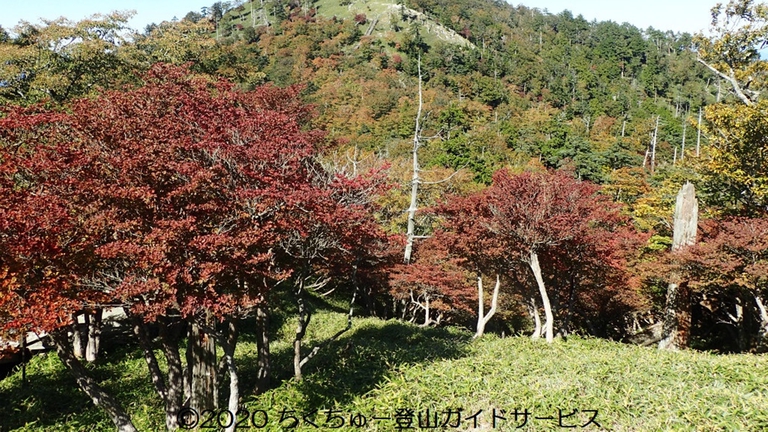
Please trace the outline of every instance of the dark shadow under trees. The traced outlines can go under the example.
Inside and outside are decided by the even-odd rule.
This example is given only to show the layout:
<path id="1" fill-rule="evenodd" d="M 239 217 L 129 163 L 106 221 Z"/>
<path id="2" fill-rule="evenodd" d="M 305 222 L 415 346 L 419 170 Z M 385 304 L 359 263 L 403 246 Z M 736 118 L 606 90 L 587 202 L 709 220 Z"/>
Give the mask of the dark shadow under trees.
<path id="1" fill-rule="evenodd" d="M 401 366 L 463 357 L 469 353 L 470 334 L 446 328 L 421 328 L 416 325 L 390 320 L 379 326 L 365 323 L 329 345 L 307 364 L 305 379 L 295 384 L 298 391 L 303 395 L 302 406 L 293 406 L 289 408 L 308 412 L 347 403 L 372 390 L 388 375 Z M 289 345 L 272 353 L 276 367 L 274 377 L 277 382 L 284 382 L 292 378 L 291 360 L 293 352 Z M 248 366 L 256 360 L 246 356 L 240 358 L 242 378 L 246 389 L 256 373 Z M 269 401 L 269 393 L 265 397 Z"/>

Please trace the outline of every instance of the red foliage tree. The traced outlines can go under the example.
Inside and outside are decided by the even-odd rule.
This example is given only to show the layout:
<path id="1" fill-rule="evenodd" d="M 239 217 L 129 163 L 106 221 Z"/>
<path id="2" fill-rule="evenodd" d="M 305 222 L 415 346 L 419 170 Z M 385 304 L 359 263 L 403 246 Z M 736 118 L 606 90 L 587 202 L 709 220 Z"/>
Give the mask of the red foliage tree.
<path id="1" fill-rule="evenodd" d="M 421 242 L 417 246 L 411 264 L 393 264 L 390 275 L 390 295 L 402 305 L 401 318 L 411 315 L 411 321 L 415 321 L 421 311 L 423 316 L 422 326 L 441 323 L 444 318 L 471 312 L 471 305 L 477 301 L 470 284 L 470 275 L 462 264 L 463 258 L 451 253 L 442 233 L 437 233 L 432 237 Z M 437 318 L 432 318 L 433 313 Z"/>
<path id="2" fill-rule="evenodd" d="M 57 328 L 71 319 L 71 312 L 80 309 L 81 305 L 71 297 L 78 295 L 72 287 L 72 275 L 59 270 L 65 265 L 73 266 L 80 263 L 72 259 L 67 263 L 68 252 L 81 250 L 86 247 L 78 236 L 72 235 L 76 230 L 76 223 L 68 212 L 67 203 L 59 196 L 45 188 L 38 186 L 39 180 L 35 172 L 28 169 L 20 161 L 32 159 L 29 141 L 46 143 L 48 136 L 59 133 L 57 125 L 62 119 L 63 115 L 41 112 L 33 108 L 19 108 L 4 117 L 0 128 L 2 149 L 0 160 L 0 216 L 0 289 L 0 308 L 5 314 L 1 330 L 11 332 L 24 330 L 45 331 Z"/>
<path id="3" fill-rule="evenodd" d="M 733 218 L 720 221 L 709 220 L 700 224 L 701 241 L 674 257 L 673 265 L 682 270 L 689 283 L 689 287 L 701 298 L 701 302 L 712 316 L 715 322 L 724 323 L 735 331 L 736 349 L 742 351 L 752 348 L 755 334 L 754 325 L 758 323 L 756 345 L 758 349 L 765 350 L 768 343 L 768 312 L 765 305 L 765 299 L 768 294 L 768 218 Z"/>
<path id="4" fill-rule="evenodd" d="M 507 280 L 511 270 L 519 266 L 519 261 L 509 254 L 497 237 L 488 232 L 488 223 L 492 217 L 491 208 L 486 205 L 484 193 L 479 193 L 466 197 L 453 197 L 435 210 L 445 217 L 441 229 L 435 234 L 447 248 L 452 256 L 462 258 L 459 262 L 463 268 L 476 276 L 478 291 L 473 297 L 477 303 L 478 317 L 475 338 L 483 335 L 486 324 L 496 312 L 502 277 Z M 496 279 L 489 311 L 485 312 L 485 294 L 482 281 L 485 275 Z"/>
<path id="5" fill-rule="evenodd" d="M 554 338 L 554 314 L 550 294 L 552 290 L 545 285 L 545 279 L 564 287 L 568 297 L 569 311 L 573 309 L 574 297 L 577 293 L 610 287 L 623 287 L 626 278 L 625 271 L 626 252 L 636 248 L 639 240 L 626 217 L 621 216 L 618 206 L 599 193 L 599 187 L 591 183 L 578 181 L 564 173 L 558 172 L 512 174 L 503 169 L 494 174 L 492 186 L 474 196 L 454 199 L 440 209 L 449 218 L 444 227 L 452 233 L 454 250 L 465 258 L 478 274 L 513 274 L 522 272 L 525 266 L 531 269 L 544 308 L 546 319 L 544 329 L 548 342 Z M 565 312 L 562 319 L 567 327 L 571 312 Z M 556 298 L 562 297 L 557 290 Z M 533 337 L 538 336 L 538 328 Z"/>
<path id="6" fill-rule="evenodd" d="M 378 207 L 375 203 L 374 197 L 388 188 L 385 173 L 389 166 L 385 165 L 369 172 L 351 175 L 315 167 L 313 182 L 318 187 L 313 198 L 302 203 L 293 226 L 280 241 L 276 249 L 278 263 L 293 272 L 292 283 L 287 285 L 292 289 L 298 312 L 297 326 L 294 341 L 294 375 L 297 380 L 302 379 L 302 367 L 324 347 L 350 329 L 353 307 L 357 298 L 363 294 L 358 278 L 368 271 L 380 265 L 382 256 L 391 240 L 383 231 L 373 216 Z M 328 339 L 314 347 L 305 356 L 302 350 L 302 342 L 312 315 L 312 310 L 307 301 L 308 290 L 316 291 L 329 285 L 335 285 L 325 293 L 329 294 L 345 282 L 352 287 L 352 293 L 347 326 Z"/>
<path id="7" fill-rule="evenodd" d="M 135 90 L 109 92 L 97 98 L 73 102 L 67 115 L 16 109 L 0 120 L 2 147 L 0 174 L 0 218 L 3 222 L 0 306 L 6 318 L 5 327 L 33 326 L 53 333 L 64 362 L 79 374 L 78 365 L 69 359 L 66 344 L 66 323 L 72 313 L 94 305 L 122 305 L 133 317 L 158 394 L 165 400 L 168 429 L 176 428 L 176 414 L 182 403 L 183 374 L 177 348 L 185 322 L 191 325 L 188 362 L 193 368 L 191 394 L 194 406 L 201 409 L 215 403 L 216 383 L 203 377 L 215 375 L 215 355 L 211 342 L 216 336 L 223 345 L 233 384 L 237 382 L 233 359 L 235 331 L 216 332 L 216 319 L 228 322 L 224 329 L 233 329 L 237 315 L 255 306 L 265 318 L 268 288 L 292 273 L 276 263 L 275 250 L 286 235 L 305 222 L 297 216 L 326 192 L 313 183 L 312 166 L 320 133 L 300 128 L 312 110 L 298 102 L 298 88 L 281 89 L 264 87 L 248 93 L 236 92 L 231 84 L 191 76 L 186 68 L 157 65 L 143 79 L 143 85 Z M 142 325 L 159 320 L 168 369 L 167 377 L 163 377 Z M 263 379 L 268 378 L 268 343 L 266 323 L 261 321 L 260 358 Z M 119 428 L 132 429 L 124 413 L 105 405 Z M 95 386 L 79 384 L 97 401 L 106 400 Z M 231 386 L 230 403 L 236 410 L 237 388 Z"/>

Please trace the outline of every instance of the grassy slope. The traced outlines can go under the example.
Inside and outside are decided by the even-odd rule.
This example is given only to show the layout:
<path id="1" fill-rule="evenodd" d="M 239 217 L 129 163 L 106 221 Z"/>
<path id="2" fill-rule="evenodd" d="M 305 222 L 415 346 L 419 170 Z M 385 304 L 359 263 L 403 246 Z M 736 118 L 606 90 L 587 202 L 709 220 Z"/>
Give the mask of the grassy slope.
<path id="1" fill-rule="evenodd" d="M 312 7 L 316 7 L 318 15 L 327 18 L 335 17 L 350 20 L 358 14 L 366 14 L 369 23 L 364 24 L 361 31 L 365 32 L 371 23 L 376 20 L 372 35 L 379 38 L 384 37 L 387 33 L 392 32 L 392 19 L 400 20 L 400 8 L 395 0 L 354 0 L 348 5 L 341 5 L 340 0 L 317 0 L 312 3 Z M 434 45 L 440 41 L 466 46 L 471 45 L 468 41 L 452 31 L 414 11 L 409 11 L 405 22 L 400 21 L 400 27 L 407 28 L 411 20 L 422 25 L 422 36 L 428 45 Z M 245 27 L 251 27 L 253 22 L 251 15 L 251 2 L 246 2 L 242 10 L 233 10 L 227 13 L 222 20 L 222 27 L 233 26 L 239 24 Z M 263 17 L 259 0 L 254 0 L 254 12 L 257 26 L 261 25 Z M 275 21 L 272 12 L 268 9 L 267 13 L 269 22 Z"/>
<path id="2" fill-rule="evenodd" d="M 491 336 L 472 342 L 469 333 L 453 329 L 423 329 L 393 321 L 358 319 L 352 331 L 305 367 L 306 378 L 300 384 L 287 379 L 281 386 L 257 398 L 247 398 L 244 405 L 251 410 L 265 409 L 271 418 L 267 430 L 284 430 L 279 421 L 281 409 L 296 410 L 297 415 L 319 411 L 313 418 L 322 427 L 328 409 L 337 409 L 349 419 L 350 414 L 360 413 L 369 416 L 367 430 L 395 430 L 395 421 L 372 421 L 371 416 L 393 416 L 398 408 L 438 411 L 462 408 L 464 417 L 483 410 L 479 416 L 480 430 L 491 430 L 492 409 L 527 409 L 533 414 L 523 430 L 553 430 L 556 424 L 548 420 L 533 420 L 533 416 L 543 417 L 579 410 L 598 410 L 597 420 L 606 430 L 623 431 L 685 430 L 768 430 L 768 357 L 747 355 L 713 355 L 695 352 L 671 353 L 599 340 L 574 338 L 549 345 L 524 338 L 501 339 Z M 108 419 L 74 388 L 74 383 L 54 355 L 34 359 L 28 369 L 30 385 L 22 389 L 19 372 L 0 383 L 0 430 L 45 430 L 50 431 L 113 430 Z M 161 408 L 146 378 L 146 366 L 137 350 L 124 346 L 112 349 L 93 370 L 107 387 L 115 391 L 134 417 L 135 423 L 142 430 L 163 430 Z M 290 335 L 294 322 L 276 320 L 283 338 L 272 345 L 278 380 L 290 377 Z M 310 338 L 321 338 L 344 326 L 345 315 L 337 312 L 317 313 Z M 245 389 L 252 385 L 255 344 L 246 333 L 239 347 L 238 358 Z M 583 424 L 589 419 L 589 413 L 577 413 L 570 424 Z M 516 423 L 510 419 L 497 425 L 497 430 L 514 430 Z M 471 420 L 452 430 L 471 430 Z M 319 430 L 305 425 L 297 430 Z M 364 430 L 345 427 L 337 430 Z"/>

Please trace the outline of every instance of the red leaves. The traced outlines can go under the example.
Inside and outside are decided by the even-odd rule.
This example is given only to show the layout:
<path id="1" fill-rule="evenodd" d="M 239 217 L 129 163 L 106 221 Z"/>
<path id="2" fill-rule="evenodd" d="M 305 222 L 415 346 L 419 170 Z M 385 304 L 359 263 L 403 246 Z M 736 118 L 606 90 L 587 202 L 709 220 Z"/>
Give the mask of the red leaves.
<path id="1" fill-rule="evenodd" d="M 697 245 L 687 248 L 675 257 L 677 262 L 685 271 L 687 280 L 690 280 L 692 285 L 700 290 L 709 290 L 718 291 L 724 288 L 735 288 L 751 290 L 764 290 L 768 285 L 768 218 L 732 218 L 721 221 L 704 221 L 701 226 L 702 237 Z"/>
<path id="2" fill-rule="evenodd" d="M 451 255 L 448 249 L 445 236 L 437 233 L 434 237 L 418 243 L 412 264 L 396 264 L 392 270 L 390 284 L 390 292 L 393 297 L 400 300 L 409 299 L 409 295 L 414 292 L 417 297 L 428 298 L 431 302 L 440 301 L 432 304 L 433 308 L 444 311 L 465 311 L 470 312 L 476 307 L 477 295 L 476 289 L 472 283 L 472 276 L 465 266 L 464 259 L 455 255 Z"/>
<path id="3" fill-rule="evenodd" d="M 581 244 L 589 244 L 595 247 L 618 246 L 615 242 L 624 237 L 609 235 L 622 227 L 629 227 L 629 220 L 619 214 L 619 206 L 603 195 L 599 194 L 599 187 L 588 182 L 579 181 L 559 172 L 512 174 L 505 170 L 495 172 L 492 186 L 477 194 L 466 198 L 454 198 L 437 210 L 449 217 L 444 227 L 455 235 L 453 246 L 463 255 L 480 265 L 509 266 L 509 262 L 519 259 L 526 259 L 532 250 L 563 249 Z"/>
<path id="4" fill-rule="evenodd" d="M 491 212 L 494 216 L 491 221 L 491 230 L 511 242 L 522 243 L 521 247 L 528 249 L 545 248 L 569 241 L 579 241 L 579 237 L 589 234 L 593 225 L 600 224 L 614 224 L 620 221 L 618 214 L 618 206 L 602 195 L 598 194 L 599 187 L 591 183 L 578 181 L 563 173 L 553 172 L 540 174 L 528 173 L 513 176 L 504 169 L 494 174 L 494 182 L 485 195 Z"/>
<path id="5" fill-rule="evenodd" d="M 0 307 L 21 301 L 26 309 L 10 312 L 17 323 L 27 319 L 49 327 L 69 313 L 95 301 L 129 303 L 149 320 L 173 310 L 189 315 L 204 307 L 222 315 L 261 299 L 261 289 L 242 289 L 244 281 L 285 278 L 285 273 L 274 266 L 274 248 L 290 230 L 307 222 L 300 216 L 302 209 L 317 206 L 317 198 L 331 193 L 314 186 L 310 169 L 320 133 L 302 130 L 300 124 L 312 111 L 298 100 L 299 88 L 262 88 L 250 93 L 235 92 L 231 84 L 192 76 L 186 68 L 156 64 L 144 78 L 144 86 L 132 90 L 108 92 L 98 98 L 75 101 L 67 114 L 17 108 L 0 121 L 0 255 L 4 268 Z M 55 279 L 39 275 L 39 268 L 51 268 L 53 273 L 68 277 Z M 29 314 L 47 307 L 44 317 Z M 35 296 L 21 290 L 21 286 L 32 287 Z"/>
<path id="6" fill-rule="evenodd" d="M 555 288 L 566 289 L 580 287 L 584 293 L 583 301 L 590 301 L 595 291 L 626 290 L 629 279 L 626 272 L 627 257 L 637 248 L 642 240 L 632 227 L 628 219 L 620 214 L 618 205 L 599 193 L 599 187 L 593 184 L 576 180 L 561 172 L 525 173 L 514 175 L 504 169 L 494 174 L 492 187 L 468 197 L 454 197 L 436 210 L 446 218 L 443 227 L 446 233 L 438 233 L 454 255 L 466 259 L 464 266 L 476 273 L 491 276 L 497 274 L 515 279 L 530 272 L 524 264 L 534 249 L 542 259 L 545 276 Z"/>

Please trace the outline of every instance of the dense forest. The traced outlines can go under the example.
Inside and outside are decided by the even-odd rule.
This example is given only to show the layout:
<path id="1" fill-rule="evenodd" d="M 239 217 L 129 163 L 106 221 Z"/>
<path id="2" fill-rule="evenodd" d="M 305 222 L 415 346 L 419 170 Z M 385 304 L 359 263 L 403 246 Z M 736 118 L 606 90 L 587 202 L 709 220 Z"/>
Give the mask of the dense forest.
<path id="1" fill-rule="evenodd" d="M 270 318 L 279 308 L 293 315 L 293 379 L 301 380 L 304 366 L 351 327 L 353 318 L 368 316 L 418 323 L 424 327 L 460 326 L 480 337 L 486 331 L 552 340 L 584 335 L 668 348 L 761 353 L 768 347 L 768 195 L 766 65 L 759 52 L 768 41 L 768 7 L 749 0 L 734 0 L 714 8 L 711 35 L 689 35 L 611 22 L 590 22 L 567 11 L 557 14 L 491 0 L 410 0 L 393 3 L 358 0 L 225 1 L 137 31 L 127 28 L 129 12 L 72 22 L 62 18 L 0 31 L 0 336 L 14 342 L 29 332 L 44 332 L 85 393 L 105 410 L 120 431 L 136 430 L 122 405 L 82 365 L 98 358 L 103 311 L 122 307 L 165 410 L 167 430 L 178 429 L 179 409 L 227 406 L 235 413 L 243 393 L 262 393 L 273 386 Z M 313 346 L 304 342 L 317 303 L 326 299 L 344 303 L 349 322 L 327 340 Z M 258 349 L 258 374 L 254 388 L 239 389 L 235 350 L 241 332 L 253 333 Z M 693 200 L 693 235 L 684 236 L 679 228 L 684 199 Z M 228 403 L 218 403 L 219 386 L 228 382 Z"/>

